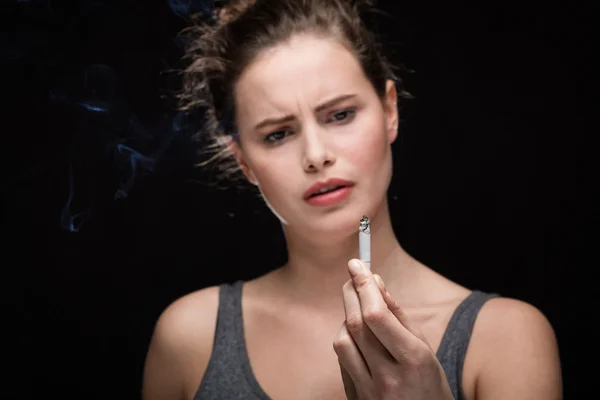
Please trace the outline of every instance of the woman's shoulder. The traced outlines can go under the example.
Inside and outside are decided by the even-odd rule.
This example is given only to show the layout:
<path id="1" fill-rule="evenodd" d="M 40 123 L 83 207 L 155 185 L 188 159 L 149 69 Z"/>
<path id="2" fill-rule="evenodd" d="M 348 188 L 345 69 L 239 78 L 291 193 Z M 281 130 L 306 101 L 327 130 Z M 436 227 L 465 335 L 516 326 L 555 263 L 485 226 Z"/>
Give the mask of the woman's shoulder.
<path id="1" fill-rule="evenodd" d="M 208 365 L 212 351 L 217 320 L 220 286 L 210 286 L 185 295 L 175 300 L 163 310 L 155 325 L 146 361 L 144 377 L 144 392 L 149 394 L 143 398 L 153 398 L 169 388 L 180 388 L 172 390 L 183 390 L 186 394 L 196 389 Z"/>
<path id="2" fill-rule="evenodd" d="M 155 334 L 160 335 L 166 345 L 173 346 L 176 351 L 188 352 L 211 351 L 213 336 L 216 325 L 219 301 L 220 285 L 204 288 L 184 295 L 169 304 L 162 312 L 156 324 Z M 207 346 L 199 346 L 200 343 Z"/>
<path id="3" fill-rule="evenodd" d="M 184 295 L 178 298 L 168 305 L 162 312 L 159 318 L 158 323 L 169 329 L 169 331 L 183 334 L 187 333 L 189 328 L 197 324 L 200 324 L 210 316 L 216 316 L 219 297 L 220 285 L 203 288 Z"/>
<path id="4" fill-rule="evenodd" d="M 475 323 L 473 334 L 473 339 L 482 342 L 494 342 L 497 348 L 504 346 L 497 346 L 502 343 L 513 346 L 524 345 L 530 340 L 546 342 L 546 345 L 551 345 L 555 338 L 553 329 L 548 319 L 542 311 L 533 305 L 525 301 L 513 298 L 500 296 L 491 298 L 482 306 Z"/>
<path id="5" fill-rule="evenodd" d="M 443 277 L 435 277 L 430 285 L 431 296 L 444 304 L 444 299 L 448 300 L 447 304 L 452 304 L 452 308 L 459 305 L 476 292 L 483 295 L 483 303 L 477 312 L 471 336 L 469 348 L 471 353 L 482 354 L 482 360 L 490 360 L 490 351 L 507 354 L 503 349 L 510 348 L 517 348 L 521 346 L 528 346 L 528 342 L 532 340 L 542 340 L 538 345 L 552 348 L 555 339 L 553 330 L 549 321 L 540 309 L 525 301 L 488 291 L 468 288 Z"/>
<path id="6" fill-rule="evenodd" d="M 476 290 L 464 287 L 452 281 L 438 276 L 429 281 L 430 297 L 443 304 L 452 304 L 451 310 L 477 292 L 484 293 L 476 299 L 484 300 L 476 314 L 470 337 L 465 360 L 463 377 L 472 383 L 465 386 L 473 388 L 472 398 L 483 398 L 492 397 L 517 399 L 528 393 L 531 398 L 559 399 L 562 386 L 557 338 L 549 320 L 542 311 L 532 304 L 525 301 L 484 290 Z"/>
<path id="7" fill-rule="evenodd" d="M 552 396 L 561 390 L 560 362 L 557 341 L 554 331 L 547 317 L 536 306 L 521 300 L 501 296 L 488 299 L 479 312 L 475 321 L 467 355 L 471 360 L 470 364 L 477 370 L 477 388 L 479 396 L 484 397 L 484 392 L 504 393 L 503 398 L 511 398 L 522 390 L 540 394 L 541 398 L 558 398 Z M 511 385 L 505 384 L 511 381 Z"/>

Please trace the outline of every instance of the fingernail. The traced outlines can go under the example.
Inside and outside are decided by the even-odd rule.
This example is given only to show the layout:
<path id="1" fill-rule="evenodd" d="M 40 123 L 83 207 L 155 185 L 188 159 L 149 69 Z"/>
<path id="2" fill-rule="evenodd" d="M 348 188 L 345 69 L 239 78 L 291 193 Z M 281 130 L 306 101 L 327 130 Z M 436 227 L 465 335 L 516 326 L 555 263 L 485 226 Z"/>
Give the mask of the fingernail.
<path id="1" fill-rule="evenodd" d="M 350 271 L 353 276 L 355 276 L 363 272 L 363 267 L 361 262 L 355 259 L 351 259 L 348 264 Z"/>

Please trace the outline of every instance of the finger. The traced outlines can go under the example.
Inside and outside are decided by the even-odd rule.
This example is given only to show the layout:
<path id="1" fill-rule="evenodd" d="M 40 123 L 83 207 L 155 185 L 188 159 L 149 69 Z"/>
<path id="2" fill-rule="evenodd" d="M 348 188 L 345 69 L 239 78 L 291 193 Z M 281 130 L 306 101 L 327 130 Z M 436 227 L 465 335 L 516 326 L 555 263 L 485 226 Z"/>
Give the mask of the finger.
<path id="1" fill-rule="evenodd" d="M 382 295 L 382 296 L 384 295 L 386 291 L 386 287 L 385 284 L 379 274 L 373 274 L 373 276 L 379 288 Z"/>
<path id="2" fill-rule="evenodd" d="M 352 379 L 348 372 L 345 369 L 341 362 L 338 360 L 340 368 L 344 389 L 345 393 L 348 400 L 353 400 L 358 398 L 356 388 Z"/>
<path id="3" fill-rule="evenodd" d="M 397 319 L 406 327 L 410 330 L 410 328 L 403 323 L 407 320 L 407 317 L 403 310 L 397 302 L 386 289 L 386 286 L 383 280 L 379 274 L 373 274 L 373 277 L 388 308 Z"/>
<path id="4" fill-rule="evenodd" d="M 342 376 L 345 386 L 349 376 L 355 386 L 363 387 L 371 385 L 371 379 L 369 370 L 366 361 L 349 331 L 346 322 L 345 320 L 334 342 L 333 347 L 338 357 L 338 361 L 342 369 Z M 346 378 L 343 373 L 347 374 Z"/>
<path id="5" fill-rule="evenodd" d="M 381 372 L 381 368 L 388 365 L 395 360 L 392 356 L 370 329 L 364 320 L 358 295 L 351 280 L 349 280 L 343 287 L 343 295 L 346 318 L 346 327 L 367 364 L 369 377 Z"/>
<path id="6" fill-rule="evenodd" d="M 385 301 L 388 308 L 392 313 L 399 321 L 403 325 L 413 334 L 428 344 L 427 340 L 420 329 L 413 324 L 412 323 L 397 301 L 395 300 L 387 290 L 384 282 L 380 275 L 376 274 L 372 274 L 379 288 L 383 298 Z"/>
<path id="7" fill-rule="evenodd" d="M 382 294 L 371 271 L 360 260 L 352 259 L 348 264 L 354 287 L 358 295 L 362 316 L 364 321 L 380 342 L 396 360 L 400 360 L 406 357 L 407 352 L 415 346 L 420 345 L 421 340 L 402 324 L 401 320 L 390 310 L 386 300 Z M 353 262 L 358 262 L 357 268 L 353 268 Z M 395 311 L 399 310 L 399 306 L 394 306 L 392 302 Z M 360 342 L 356 342 L 360 347 Z"/>

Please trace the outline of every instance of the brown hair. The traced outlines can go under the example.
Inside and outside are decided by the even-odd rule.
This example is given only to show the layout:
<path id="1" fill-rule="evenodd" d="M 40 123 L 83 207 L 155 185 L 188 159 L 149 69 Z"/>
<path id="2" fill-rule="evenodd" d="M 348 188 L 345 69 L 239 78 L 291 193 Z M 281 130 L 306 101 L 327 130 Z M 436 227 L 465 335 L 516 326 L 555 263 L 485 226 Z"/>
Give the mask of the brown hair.
<path id="1" fill-rule="evenodd" d="M 210 143 L 208 149 L 217 153 L 200 166 L 217 159 L 221 160 L 220 167 L 224 177 L 232 177 L 239 169 L 228 145 L 229 140 L 238 140 L 234 119 L 235 111 L 233 89 L 240 75 L 261 51 L 290 39 L 294 34 L 307 33 L 335 37 L 357 57 L 366 76 L 382 100 L 385 94 L 386 80 L 391 79 L 396 81 L 399 101 L 411 97 L 403 88 L 402 81 L 393 72 L 393 68 L 380 52 L 380 47 L 372 33 L 365 27 L 361 17 L 362 10 L 373 6 L 369 0 L 231 0 L 228 5 L 216 12 L 218 23 L 206 24 L 206 16 L 198 15 L 193 18 L 194 24 L 183 32 L 187 39 L 185 59 L 189 61 L 189 66 L 183 71 L 183 89 L 179 95 L 180 107 L 188 113 L 199 108 L 204 110 L 204 126 L 200 134 Z"/>

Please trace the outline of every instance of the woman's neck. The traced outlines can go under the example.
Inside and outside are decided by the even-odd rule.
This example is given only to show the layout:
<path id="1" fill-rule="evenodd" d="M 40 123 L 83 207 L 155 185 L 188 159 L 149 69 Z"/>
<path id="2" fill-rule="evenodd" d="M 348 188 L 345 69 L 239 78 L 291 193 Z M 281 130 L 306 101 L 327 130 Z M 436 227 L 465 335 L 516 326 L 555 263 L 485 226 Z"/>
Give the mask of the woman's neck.
<path id="1" fill-rule="evenodd" d="M 274 289 L 292 304 L 300 305 L 324 311 L 330 310 L 339 310 L 342 303 L 342 286 L 350 279 L 347 264 L 350 259 L 359 257 L 358 250 L 358 223 L 356 232 L 334 240 L 320 241 L 309 237 L 297 235 L 290 228 L 285 228 L 288 250 L 288 262 L 273 273 L 271 284 L 275 285 Z M 372 219 L 371 232 L 371 271 L 380 275 L 388 287 L 396 286 L 396 282 L 403 281 L 410 269 L 418 263 L 400 245 L 393 230 L 387 208 L 383 207 L 382 212 Z"/>

